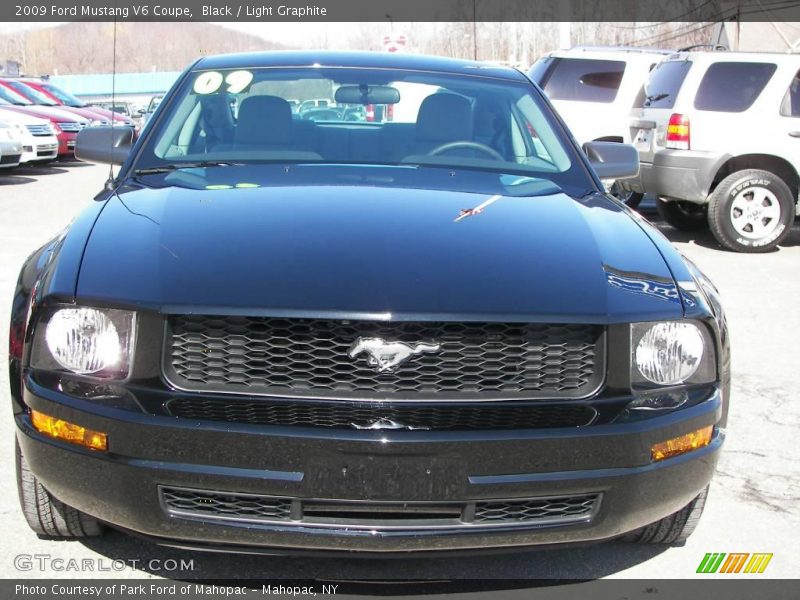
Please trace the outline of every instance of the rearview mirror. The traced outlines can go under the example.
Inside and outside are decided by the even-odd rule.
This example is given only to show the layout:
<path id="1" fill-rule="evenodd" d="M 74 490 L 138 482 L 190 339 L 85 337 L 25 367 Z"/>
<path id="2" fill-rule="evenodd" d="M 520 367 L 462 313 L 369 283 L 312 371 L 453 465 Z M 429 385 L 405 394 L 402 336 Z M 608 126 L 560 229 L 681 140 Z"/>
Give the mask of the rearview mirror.
<path id="1" fill-rule="evenodd" d="M 132 127 L 122 126 L 87 127 L 78 133 L 75 146 L 75 157 L 81 161 L 97 163 L 116 164 L 122 164 L 128 156 L 133 143 L 134 131 Z"/>
<path id="2" fill-rule="evenodd" d="M 639 156 L 635 146 L 613 142 L 588 142 L 584 144 L 583 149 L 598 177 L 602 179 L 621 179 L 635 177 L 639 172 Z"/>
<path id="3" fill-rule="evenodd" d="M 336 90 L 334 98 L 336 103 L 341 104 L 397 104 L 400 100 L 400 95 L 399 90 L 391 86 L 373 85 L 361 84 L 363 85 L 356 85 L 342 86 Z"/>

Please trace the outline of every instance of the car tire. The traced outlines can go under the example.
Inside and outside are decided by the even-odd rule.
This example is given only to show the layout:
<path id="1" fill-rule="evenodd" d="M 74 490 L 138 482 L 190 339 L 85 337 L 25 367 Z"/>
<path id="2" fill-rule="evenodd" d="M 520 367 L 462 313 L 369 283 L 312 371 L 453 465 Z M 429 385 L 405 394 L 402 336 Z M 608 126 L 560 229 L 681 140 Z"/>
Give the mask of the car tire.
<path id="1" fill-rule="evenodd" d="M 677 512 L 654 523 L 646 526 L 624 536 L 622 540 L 628 542 L 642 544 L 652 544 L 683 545 L 696 528 L 702 515 L 708 494 L 709 486 L 708 486 L 686 506 Z"/>
<path id="2" fill-rule="evenodd" d="M 711 231 L 722 246 L 732 251 L 752 253 L 766 252 L 776 247 L 790 232 L 795 216 L 795 205 L 791 191 L 784 181 L 774 174 L 763 170 L 749 169 L 733 173 L 720 182 L 709 198 L 708 219 Z"/>
<path id="3" fill-rule="evenodd" d="M 641 202 L 644 196 L 644 194 L 636 192 L 623 190 L 619 186 L 616 181 L 610 188 L 609 193 L 622 202 L 631 208 L 637 208 Z"/>
<path id="4" fill-rule="evenodd" d="M 676 229 L 683 231 L 699 231 L 708 227 L 708 220 L 705 206 L 691 202 L 674 200 L 668 201 L 658 198 L 656 201 L 656 207 L 659 215 L 663 220 Z"/>
<path id="5" fill-rule="evenodd" d="M 96 519 L 65 504 L 54 497 L 45 489 L 29 468 L 18 443 L 15 439 L 16 474 L 18 491 L 21 508 L 28 525 L 35 533 L 52 538 L 70 539 L 100 536 L 104 532 L 103 527 Z"/>

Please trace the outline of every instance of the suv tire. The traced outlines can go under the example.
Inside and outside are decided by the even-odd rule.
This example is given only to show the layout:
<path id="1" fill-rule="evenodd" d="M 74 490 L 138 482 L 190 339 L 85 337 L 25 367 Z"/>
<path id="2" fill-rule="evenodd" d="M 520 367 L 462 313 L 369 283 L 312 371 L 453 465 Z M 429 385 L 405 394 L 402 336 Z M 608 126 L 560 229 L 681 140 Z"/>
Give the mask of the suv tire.
<path id="1" fill-rule="evenodd" d="M 696 528 L 702 514 L 708 494 L 709 486 L 708 486 L 686 506 L 677 512 L 654 523 L 646 526 L 624 536 L 623 541 L 642 544 L 658 544 L 683 545 Z"/>
<path id="2" fill-rule="evenodd" d="M 707 228 L 708 219 L 706 215 L 706 207 L 695 203 L 684 201 L 668 201 L 658 198 L 656 202 L 656 207 L 659 215 L 663 220 L 676 229 L 683 231 L 698 231 Z"/>
<path id="3" fill-rule="evenodd" d="M 610 188 L 609 193 L 628 206 L 634 209 L 638 207 L 644 197 L 643 193 L 623 190 L 615 181 Z"/>
<path id="4" fill-rule="evenodd" d="M 721 181 L 709 198 L 708 218 L 711 231 L 722 246 L 733 251 L 753 253 L 765 252 L 775 248 L 789 233 L 795 217 L 795 206 L 791 191 L 783 180 L 774 174 L 763 170 L 749 169 L 733 173 Z"/>
<path id="5" fill-rule="evenodd" d="M 103 527 L 96 519 L 65 504 L 52 496 L 42 485 L 30 470 L 20 448 L 19 444 L 15 439 L 16 476 L 20 503 L 25 519 L 32 530 L 40 535 L 62 539 L 79 538 L 99 536 L 103 534 Z"/>

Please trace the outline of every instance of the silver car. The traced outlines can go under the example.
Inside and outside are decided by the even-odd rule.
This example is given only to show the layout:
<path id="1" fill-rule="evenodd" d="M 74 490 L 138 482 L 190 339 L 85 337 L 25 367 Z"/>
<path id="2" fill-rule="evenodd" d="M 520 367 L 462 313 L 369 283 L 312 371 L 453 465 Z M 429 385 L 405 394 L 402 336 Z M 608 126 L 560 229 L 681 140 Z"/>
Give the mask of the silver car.
<path id="1" fill-rule="evenodd" d="M 23 149 L 22 138 L 21 133 L 16 126 L 0 120 L 0 168 L 13 168 L 19 165 Z"/>

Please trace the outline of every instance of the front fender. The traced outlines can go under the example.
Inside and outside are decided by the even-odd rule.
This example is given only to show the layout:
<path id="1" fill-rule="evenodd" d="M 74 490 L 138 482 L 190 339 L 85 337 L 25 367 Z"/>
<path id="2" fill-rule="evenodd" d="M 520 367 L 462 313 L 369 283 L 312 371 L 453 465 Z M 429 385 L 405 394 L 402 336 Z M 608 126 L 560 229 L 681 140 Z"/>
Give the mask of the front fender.
<path id="1" fill-rule="evenodd" d="M 32 317 L 41 307 L 56 303 L 63 304 L 74 303 L 81 260 L 92 229 L 106 202 L 108 194 L 102 194 L 79 214 L 65 230 L 32 253 L 25 261 L 21 269 L 12 299 L 9 338 L 9 378 L 12 407 L 15 415 L 23 410 L 22 394 L 24 363 L 31 337 L 30 325 Z"/>

